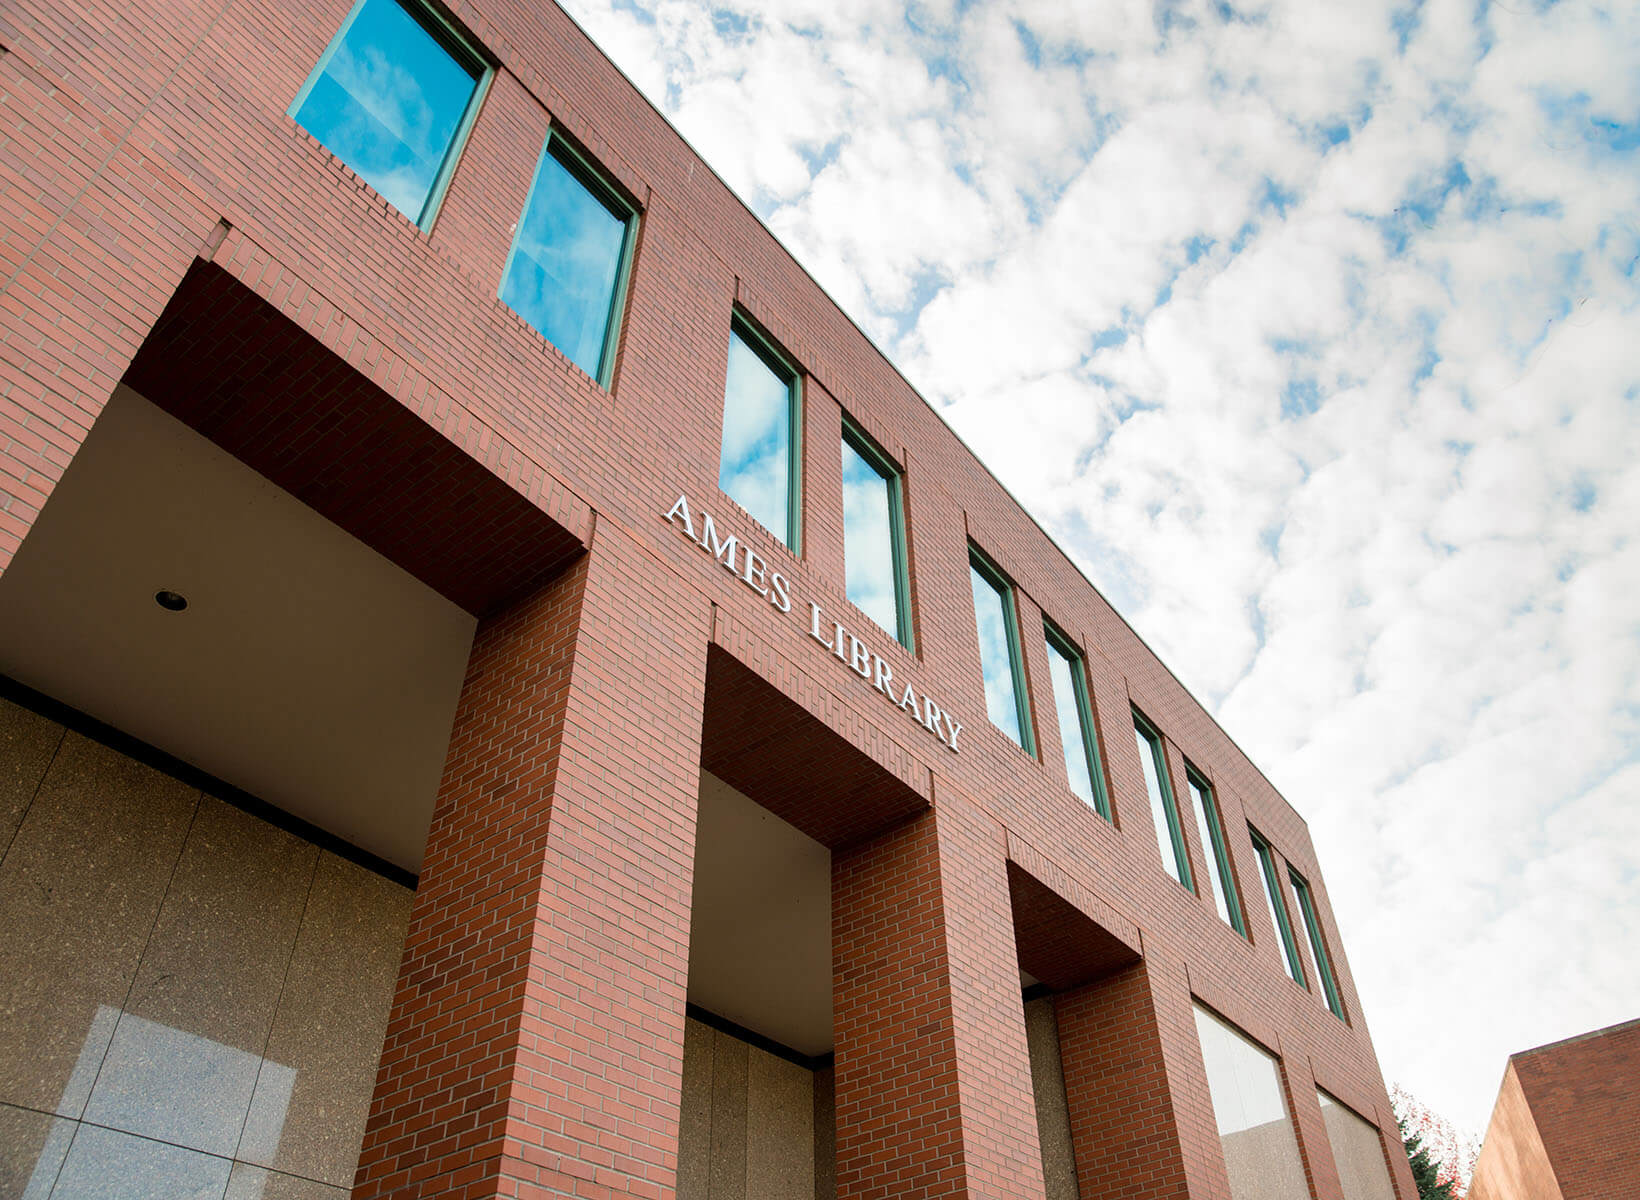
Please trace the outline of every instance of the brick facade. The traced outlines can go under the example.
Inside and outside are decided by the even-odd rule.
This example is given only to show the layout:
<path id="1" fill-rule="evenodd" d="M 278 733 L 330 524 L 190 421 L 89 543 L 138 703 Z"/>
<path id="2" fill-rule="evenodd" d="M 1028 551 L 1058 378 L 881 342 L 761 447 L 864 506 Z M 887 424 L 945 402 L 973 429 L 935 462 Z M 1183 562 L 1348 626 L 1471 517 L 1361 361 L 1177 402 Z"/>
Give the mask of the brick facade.
<path id="1" fill-rule="evenodd" d="M 465 0 L 451 12 L 499 66 L 432 231 L 410 224 L 285 114 L 346 12 L 348 0 L 162 0 L 141 7 L 94 0 L 29 0 L 0 14 L 0 168 L 8 211 L 0 237 L 0 568 L 10 561 L 113 389 L 123 379 L 481 618 L 418 891 L 355 1195 L 671 1197 L 676 1173 L 696 792 L 703 763 L 833 850 L 837 1173 L 840 1196 L 1041 1196 L 1044 1191 L 1017 974 L 1025 954 L 1068 973 L 1057 1007 L 1083 1196 L 1227 1196 L 1191 1005 L 1194 996 L 1282 1057 L 1315 1197 L 1338 1199 L 1312 1081 L 1389 1131 L 1385 1145 L 1401 1200 L 1414 1192 L 1306 824 L 1098 593 L 762 226 L 556 6 Z M 641 208 L 613 384 L 603 390 L 496 298 L 509 240 L 549 126 L 569 133 Z M 769 536 L 717 489 L 728 322 L 737 304 L 775 338 L 804 372 L 803 556 Z M 844 412 L 903 467 L 917 653 L 876 628 L 844 598 L 838 442 Z M 1195 824 L 1181 811 L 1198 894 L 1163 873 L 1130 726 L 1134 705 L 1161 731 L 1180 798 L 1185 759 L 1214 785 L 1252 936 L 1244 940 L 1215 915 Z M 1015 581 L 1038 756 L 1028 755 L 986 721 L 967 565 L 971 540 Z M 1287 979 L 1258 892 L 1250 822 L 1311 882 L 1348 1022 Z M 1104 822 L 1067 788 L 1041 628 L 1046 615 L 1083 651 L 1116 820 Z M 953 753 L 809 636 L 802 602 L 810 599 L 865 637 L 895 674 L 963 721 L 961 753 Z M 680 492 L 711 512 L 793 584 L 794 612 L 779 612 L 678 532 L 663 516 Z M 1132 1036 L 1120 1057 L 1097 1036 L 1101 1021 Z M 1058 913 L 1087 935 L 1057 935 L 1041 914 Z"/>
<path id="2" fill-rule="evenodd" d="M 1632 1021 L 1517 1054 L 1510 1057 L 1468 1195 L 1473 1200 L 1597 1200 L 1640 1195 L 1640 1021 Z"/>

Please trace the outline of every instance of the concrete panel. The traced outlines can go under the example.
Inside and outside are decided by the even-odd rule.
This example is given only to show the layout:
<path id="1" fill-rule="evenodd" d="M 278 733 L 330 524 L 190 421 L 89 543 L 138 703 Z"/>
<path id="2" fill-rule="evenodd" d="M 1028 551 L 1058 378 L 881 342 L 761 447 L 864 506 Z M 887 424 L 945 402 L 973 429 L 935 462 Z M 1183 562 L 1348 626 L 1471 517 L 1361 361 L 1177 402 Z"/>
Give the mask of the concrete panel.
<path id="1" fill-rule="evenodd" d="M 1043 997 L 1025 1005 L 1026 1032 L 1030 1058 L 1039 1137 L 1042 1153 L 1047 1200 L 1080 1200 L 1059 1042 L 1058 1026 L 1051 997 Z"/>
<path id="2" fill-rule="evenodd" d="M 812 1195 L 814 1187 L 814 1073 L 806 1068 L 753 1047 L 748 1056 L 746 1200 L 785 1200 Z"/>

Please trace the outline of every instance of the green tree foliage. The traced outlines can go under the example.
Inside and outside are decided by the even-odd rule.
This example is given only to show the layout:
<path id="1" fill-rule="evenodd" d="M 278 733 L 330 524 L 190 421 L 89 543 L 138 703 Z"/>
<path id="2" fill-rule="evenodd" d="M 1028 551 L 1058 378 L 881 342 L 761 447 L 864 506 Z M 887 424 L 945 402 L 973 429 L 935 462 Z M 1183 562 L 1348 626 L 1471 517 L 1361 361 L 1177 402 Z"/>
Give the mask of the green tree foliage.
<path id="1" fill-rule="evenodd" d="M 1406 1120 L 1398 1118 L 1398 1123 L 1420 1200 L 1459 1200 L 1459 1194 L 1454 1191 L 1454 1179 L 1437 1180 L 1442 1173 L 1441 1164 L 1434 1159 L 1418 1133 L 1408 1133 Z"/>

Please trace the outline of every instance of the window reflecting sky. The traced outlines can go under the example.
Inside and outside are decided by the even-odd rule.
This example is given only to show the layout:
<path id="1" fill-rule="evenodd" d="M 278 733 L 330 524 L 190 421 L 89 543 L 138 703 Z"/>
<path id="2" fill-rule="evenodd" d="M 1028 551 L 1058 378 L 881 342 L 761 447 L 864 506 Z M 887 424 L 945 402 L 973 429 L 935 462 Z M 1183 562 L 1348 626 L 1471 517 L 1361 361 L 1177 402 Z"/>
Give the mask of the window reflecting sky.
<path id="1" fill-rule="evenodd" d="M 1324 977 L 1318 968 L 1317 956 L 1326 953 L 1313 917 L 1313 903 L 1306 884 L 1289 871 L 1289 880 L 1293 893 L 1294 906 L 1303 927 L 1302 935 L 1294 938 L 1299 944 L 1306 970 L 1315 981 L 1315 989 L 1331 1009 L 1332 1005 L 1331 997 L 1327 995 Z"/>
<path id="2" fill-rule="evenodd" d="M 1051 639 L 1047 642 L 1054 697 L 1066 767 L 1072 791 L 1092 807 L 1096 804 L 1094 788 L 1075 686 L 1073 671 L 1080 669 L 1080 664 L 1069 657 Z"/>
<path id="3" fill-rule="evenodd" d="M 781 541 L 790 544 L 791 392 L 790 383 L 775 372 L 745 341 L 737 331 L 731 330 L 726 380 L 723 437 L 720 467 L 720 487 Z"/>
<path id="4" fill-rule="evenodd" d="M 1135 733 L 1162 860 L 1169 873 L 1179 882 L 1184 883 L 1185 875 L 1177 854 L 1170 831 L 1166 798 L 1164 794 L 1158 759 L 1161 751 L 1160 744 L 1143 728 L 1136 724 Z"/>
<path id="5" fill-rule="evenodd" d="M 899 622 L 893 542 L 890 482 L 845 439 L 842 443 L 842 481 L 844 524 L 846 591 L 848 599 L 885 630 L 899 637 Z"/>
<path id="6" fill-rule="evenodd" d="M 1265 844 L 1255 841 L 1255 848 L 1260 860 L 1260 880 L 1273 930 L 1280 941 L 1284 930 L 1291 936 L 1291 929 L 1286 920 L 1284 911 L 1278 908 L 1279 898 L 1275 890 L 1273 851 Z M 1290 949 L 1284 941 L 1281 950 L 1283 962 L 1289 976 L 1297 982 L 1303 984 L 1303 973 L 1296 955 L 1296 948 Z"/>
<path id="7" fill-rule="evenodd" d="M 411 220 L 419 219 L 440 172 L 447 151 L 476 89 L 477 76 L 457 61 L 394 0 L 365 0 L 326 62 L 294 117 L 300 124 Z"/>
<path id="8" fill-rule="evenodd" d="M 1196 780 L 1187 776 L 1187 786 L 1191 795 L 1193 808 L 1204 851 L 1210 860 L 1208 872 L 1215 904 L 1222 919 L 1234 926 L 1223 877 L 1228 866 L 1219 859 L 1216 845 L 1212 837 L 1207 806 L 1212 800 L 1198 784 Z"/>
<path id="9" fill-rule="evenodd" d="M 990 721 L 1018 744 L 1023 745 L 1014 680 L 1005 602 L 1002 593 L 971 563 L 971 580 L 976 616 L 987 710 Z"/>
<path id="10" fill-rule="evenodd" d="M 503 279 L 500 297 L 590 376 L 598 377 L 628 225 L 589 190 L 549 149 L 545 148 Z"/>

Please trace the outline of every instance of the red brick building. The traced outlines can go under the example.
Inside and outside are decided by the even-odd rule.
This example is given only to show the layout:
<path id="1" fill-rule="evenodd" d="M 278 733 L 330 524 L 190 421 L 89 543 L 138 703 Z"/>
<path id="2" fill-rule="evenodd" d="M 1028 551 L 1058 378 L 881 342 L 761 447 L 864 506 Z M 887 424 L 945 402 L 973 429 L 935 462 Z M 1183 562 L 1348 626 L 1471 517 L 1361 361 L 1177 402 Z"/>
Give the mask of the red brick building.
<path id="1" fill-rule="evenodd" d="M 1640 1020 L 1633 1020 L 1510 1056 L 1468 1194 L 1470 1200 L 1611 1200 L 1640 1196 Z"/>
<path id="2" fill-rule="evenodd" d="M 545 4 L 229 0 L 26 0 L 1 14 L 0 617 L 0 1193 L 7 1196 L 392 1197 L 1411 1197 L 1413 1187 L 1306 824 L 924 401 L 561 11 Z"/>

